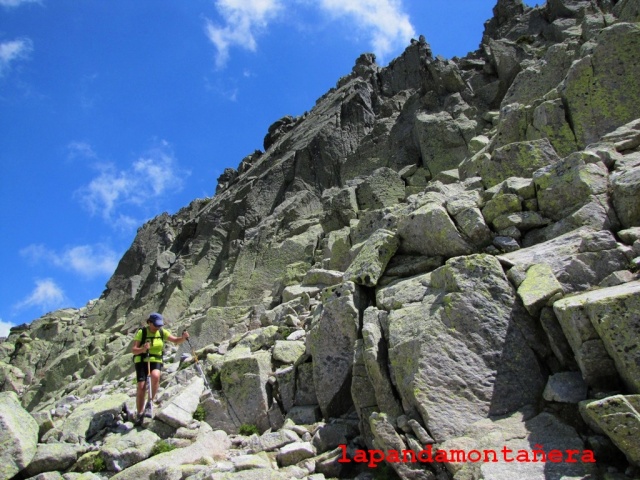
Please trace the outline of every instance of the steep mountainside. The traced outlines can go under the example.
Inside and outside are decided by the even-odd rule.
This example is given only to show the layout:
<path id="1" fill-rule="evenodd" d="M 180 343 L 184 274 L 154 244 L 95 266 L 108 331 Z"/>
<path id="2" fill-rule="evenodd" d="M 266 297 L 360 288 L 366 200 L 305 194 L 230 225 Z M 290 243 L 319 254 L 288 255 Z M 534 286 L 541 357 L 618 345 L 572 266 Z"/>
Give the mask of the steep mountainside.
<path id="1" fill-rule="evenodd" d="M 578 462 L 489 462 L 386 462 L 402 478 L 430 479 L 575 478 L 633 479 L 640 466 L 640 109 L 640 0 L 548 0 L 544 6 L 529 9 L 519 0 L 498 0 L 477 51 L 451 60 L 435 57 L 423 36 L 384 69 L 367 53 L 304 116 L 278 119 L 265 135 L 264 150 L 254 152 L 219 177 L 215 197 L 196 200 L 174 215 L 162 214 L 141 227 L 100 298 L 83 308 L 55 311 L 16 329 L 0 345 L 0 435 L 0 477 L 30 478 L 45 472 L 79 472 L 103 462 L 107 473 L 118 478 L 354 478 L 362 464 L 337 462 L 367 449 L 414 450 L 501 451 L 578 451 Z M 169 352 L 159 411 L 149 430 L 138 431 L 120 415 L 124 403 L 133 408 L 131 340 L 150 312 L 162 312 L 172 332 L 188 329 L 214 389 L 210 393 L 196 373 L 186 344 Z M 181 449 L 148 458 L 161 437 Z M 247 424 L 256 427 L 260 436 L 235 436 Z"/>

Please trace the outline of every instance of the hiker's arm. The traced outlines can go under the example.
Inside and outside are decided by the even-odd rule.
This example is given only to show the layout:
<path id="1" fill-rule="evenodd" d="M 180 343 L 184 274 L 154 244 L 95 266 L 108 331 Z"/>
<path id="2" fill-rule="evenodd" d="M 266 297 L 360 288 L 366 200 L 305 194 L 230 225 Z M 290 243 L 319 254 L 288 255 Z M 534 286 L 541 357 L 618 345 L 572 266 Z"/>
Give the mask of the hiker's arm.
<path id="1" fill-rule="evenodd" d="M 168 336 L 168 340 L 174 343 L 179 344 L 183 343 L 187 339 L 189 338 L 189 333 L 185 330 L 182 335 L 183 336 L 177 337 L 172 335 Z"/>
<path id="2" fill-rule="evenodd" d="M 136 340 L 132 348 L 132 353 L 135 355 L 139 355 L 147 352 L 150 347 L 150 343 L 148 342 L 141 346 L 139 345 L 140 341 Z"/>

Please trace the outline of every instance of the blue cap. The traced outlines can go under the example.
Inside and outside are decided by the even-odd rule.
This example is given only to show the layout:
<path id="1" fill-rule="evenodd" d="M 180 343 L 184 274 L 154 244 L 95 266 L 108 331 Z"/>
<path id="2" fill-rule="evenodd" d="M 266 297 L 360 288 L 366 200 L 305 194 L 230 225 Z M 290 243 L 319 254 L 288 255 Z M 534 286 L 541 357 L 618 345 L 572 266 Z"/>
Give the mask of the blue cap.
<path id="1" fill-rule="evenodd" d="M 154 326 L 159 327 L 163 326 L 164 324 L 162 315 L 158 313 L 151 313 L 148 318 L 148 322 L 149 320 Z"/>

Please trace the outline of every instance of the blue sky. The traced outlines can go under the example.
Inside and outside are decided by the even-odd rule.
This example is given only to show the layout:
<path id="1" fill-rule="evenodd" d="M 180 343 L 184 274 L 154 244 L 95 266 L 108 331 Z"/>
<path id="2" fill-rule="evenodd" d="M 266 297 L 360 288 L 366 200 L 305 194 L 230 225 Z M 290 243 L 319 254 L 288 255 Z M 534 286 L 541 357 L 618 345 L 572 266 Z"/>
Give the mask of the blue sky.
<path id="1" fill-rule="evenodd" d="M 244 156 L 261 147 L 269 125 L 284 115 L 299 115 L 312 108 L 316 100 L 350 71 L 360 53 L 375 52 L 382 66 L 402 52 L 412 39 L 423 33 L 435 53 L 448 58 L 475 50 L 480 43 L 484 22 L 492 16 L 493 0 L 166 0 L 0 0 L 0 185 L 2 268 L 0 275 L 0 336 L 6 335 L 10 326 L 32 321 L 43 314 L 61 307 L 80 307 L 101 294 L 119 259 L 131 244 L 140 225 L 162 212 L 174 213 L 196 198 L 214 195 L 217 178 L 226 167 L 236 167 Z"/>

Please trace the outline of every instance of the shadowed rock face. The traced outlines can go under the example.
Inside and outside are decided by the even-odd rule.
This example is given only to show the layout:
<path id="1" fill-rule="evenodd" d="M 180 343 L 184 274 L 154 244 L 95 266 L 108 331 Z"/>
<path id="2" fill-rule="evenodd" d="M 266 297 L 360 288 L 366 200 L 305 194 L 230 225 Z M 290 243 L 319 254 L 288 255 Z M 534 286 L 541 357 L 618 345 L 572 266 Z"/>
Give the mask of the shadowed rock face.
<path id="1" fill-rule="evenodd" d="M 10 465 L 7 474 L 45 472 L 48 465 L 80 470 L 101 464 L 122 478 L 187 478 L 248 470 L 262 478 L 301 478 L 312 473 L 353 478 L 358 470 L 337 461 L 343 454 L 339 448 L 421 449 L 427 444 L 472 449 L 487 446 L 532 449 L 540 442 L 555 448 L 594 449 L 600 465 L 632 473 L 639 466 L 637 445 L 625 437 L 637 434 L 638 354 L 638 270 L 640 266 L 640 117 L 638 1 L 555 0 L 531 9 L 518 0 L 498 0 L 477 52 L 449 60 L 435 57 L 423 36 L 383 69 L 369 53 L 303 116 L 278 119 L 266 132 L 264 147 L 221 175 L 213 198 L 197 199 L 174 215 L 162 214 L 142 226 L 100 298 L 79 309 L 58 310 L 15 329 L 0 345 L 0 389 L 17 412 L 11 426 L 25 418 L 25 432 L 4 428 L 0 465 Z M 148 435 L 135 435 L 125 411 L 134 409 L 130 349 L 133 334 L 150 311 L 162 311 L 173 333 L 189 328 L 207 383 L 201 380 L 186 345 L 168 348 L 159 408 Z M 513 464 L 462 466 L 453 462 L 436 466 L 390 464 L 402 478 L 540 478 L 559 474 L 582 479 L 594 473 L 589 463 L 551 465 Z M 159 437 L 182 449 L 149 458 Z M 248 442 L 230 442 L 226 435 L 251 432 L 264 433 Z M 272 471 L 266 452 L 279 462 L 280 471 Z M 617 429 L 615 419 L 622 414 L 626 421 Z"/>

